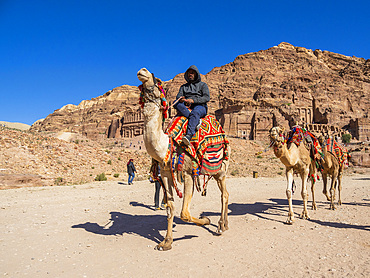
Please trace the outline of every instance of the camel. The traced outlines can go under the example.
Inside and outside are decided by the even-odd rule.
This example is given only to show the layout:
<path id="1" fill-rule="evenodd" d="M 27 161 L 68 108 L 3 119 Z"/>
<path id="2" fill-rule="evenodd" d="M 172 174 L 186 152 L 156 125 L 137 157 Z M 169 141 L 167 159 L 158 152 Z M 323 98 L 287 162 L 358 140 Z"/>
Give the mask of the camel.
<path id="1" fill-rule="evenodd" d="M 286 193 L 288 200 L 289 206 L 289 210 L 288 217 L 285 224 L 293 224 L 294 220 L 294 217 L 292 201 L 293 173 L 296 172 L 300 175 L 302 181 L 302 185 L 301 194 L 303 201 L 303 210 L 301 216 L 304 219 L 309 219 L 307 208 L 308 195 L 307 188 L 307 181 L 309 174 L 313 172 L 314 163 L 311 159 L 310 155 L 310 151 L 301 143 L 297 148 L 296 144 L 292 143 L 288 149 L 283 133 L 285 131 L 279 127 L 274 127 L 270 129 L 269 135 L 271 143 L 271 145 L 273 148 L 275 156 L 284 164 L 286 168 L 287 186 Z M 313 183 L 312 184 L 311 191 L 313 192 L 314 188 Z"/>
<path id="2" fill-rule="evenodd" d="M 327 150 L 325 143 L 325 138 L 321 135 L 318 139 L 322 147 L 323 155 L 322 163 L 323 169 L 322 173 L 323 181 L 323 193 L 327 198 L 328 201 L 330 201 L 330 209 L 335 210 L 336 208 L 334 204 L 335 196 L 335 191 L 336 185 L 338 182 L 338 192 L 339 196 L 338 205 L 342 205 L 341 198 L 341 191 L 342 187 L 341 183 L 344 165 L 339 163 L 339 161 L 335 155 Z M 330 196 L 328 195 L 327 188 L 327 179 L 328 175 L 331 177 Z"/>
<path id="3" fill-rule="evenodd" d="M 161 92 L 157 84 L 163 82 L 159 79 L 154 77 L 146 68 L 141 68 L 137 74 L 138 78 L 142 83 L 142 99 L 143 105 L 144 127 L 143 137 L 146 149 L 148 153 L 154 160 L 158 162 L 161 168 L 161 175 L 165 192 L 165 196 L 167 217 L 167 232 L 164 240 L 155 247 L 156 250 L 164 251 L 172 249 L 173 235 L 172 231 L 174 215 L 175 210 L 173 189 L 174 183 L 174 177 L 171 172 L 171 168 L 170 163 L 165 163 L 165 159 L 169 146 L 169 136 L 162 131 L 162 119 Z M 186 153 L 183 166 L 184 182 L 184 191 L 183 202 L 180 216 L 183 221 L 188 222 L 193 222 L 199 226 L 210 225 L 210 219 L 206 217 L 198 218 L 191 216 L 189 209 L 191 200 L 194 192 L 192 166 L 192 157 Z M 228 166 L 228 161 L 223 159 L 221 169 L 213 176 L 217 182 L 219 188 L 221 192 L 221 215 L 218 222 L 217 233 L 221 234 L 228 229 L 228 202 L 229 194 L 226 188 L 226 174 Z"/>

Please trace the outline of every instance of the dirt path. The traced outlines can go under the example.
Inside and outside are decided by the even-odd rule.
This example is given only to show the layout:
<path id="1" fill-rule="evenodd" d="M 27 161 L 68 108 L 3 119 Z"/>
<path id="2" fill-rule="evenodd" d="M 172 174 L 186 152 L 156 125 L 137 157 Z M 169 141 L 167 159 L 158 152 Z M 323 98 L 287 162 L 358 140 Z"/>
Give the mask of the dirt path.
<path id="1" fill-rule="evenodd" d="M 344 176 L 342 200 L 344 204 L 335 211 L 330 211 L 328 203 L 321 192 L 322 182 L 318 183 L 316 194 L 318 205 L 318 211 L 310 211 L 311 221 L 298 218 L 302 208 L 300 191 L 293 195 L 296 220 L 293 226 L 285 225 L 288 210 L 285 192 L 285 178 L 227 178 L 229 194 L 229 218 L 230 230 L 221 236 L 214 235 L 220 211 L 220 195 L 214 180 L 210 183 L 207 197 L 195 193 L 190 212 L 196 216 L 202 214 L 210 217 L 212 224 L 206 227 L 185 223 L 178 218 L 182 201 L 176 198 L 176 211 L 173 249 L 166 252 L 155 251 L 154 246 L 165 236 L 166 222 L 166 212 L 152 210 L 154 190 L 154 185 L 146 181 L 135 182 L 133 186 L 115 182 L 97 182 L 84 185 L 17 189 L 0 191 L 0 216 L 2 224 L 0 230 L 0 275 L 7 277 L 221 277 L 370 277 L 370 175 Z"/>

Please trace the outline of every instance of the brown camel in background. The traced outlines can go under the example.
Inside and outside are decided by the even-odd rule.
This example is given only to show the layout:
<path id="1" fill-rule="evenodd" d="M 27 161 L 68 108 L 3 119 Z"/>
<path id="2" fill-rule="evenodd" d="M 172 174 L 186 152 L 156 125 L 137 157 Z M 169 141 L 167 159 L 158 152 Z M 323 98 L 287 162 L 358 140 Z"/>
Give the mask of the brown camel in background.
<path id="1" fill-rule="evenodd" d="M 334 204 L 335 197 L 335 193 L 337 182 L 338 184 L 338 190 L 339 196 L 338 205 L 342 205 L 341 198 L 341 191 L 342 187 L 341 183 L 344 165 L 345 164 L 340 164 L 338 158 L 332 153 L 327 150 L 325 143 L 325 138 L 321 135 L 318 139 L 322 147 L 323 156 L 322 163 L 323 169 L 322 173 L 323 181 L 323 192 L 327 199 L 330 203 L 330 209 L 334 210 L 336 208 Z M 327 188 L 327 177 L 329 176 L 331 177 L 330 196 L 328 195 Z"/>
<path id="2" fill-rule="evenodd" d="M 301 216 L 304 219 L 309 219 L 307 208 L 308 195 L 307 190 L 307 180 L 309 175 L 313 170 L 314 165 L 311 159 L 309 150 L 305 146 L 302 142 L 298 147 L 293 142 L 288 149 L 283 133 L 283 129 L 279 127 L 273 127 L 270 131 L 269 135 L 274 152 L 275 156 L 285 165 L 286 169 L 287 185 L 286 194 L 288 199 L 289 205 L 289 209 L 288 218 L 286 222 L 288 224 L 293 224 L 294 218 L 292 199 L 293 173 L 296 172 L 300 175 L 302 181 L 302 185 L 301 194 L 303 201 L 303 210 Z M 314 188 L 312 185 L 311 190 L 313 193 Z"/>

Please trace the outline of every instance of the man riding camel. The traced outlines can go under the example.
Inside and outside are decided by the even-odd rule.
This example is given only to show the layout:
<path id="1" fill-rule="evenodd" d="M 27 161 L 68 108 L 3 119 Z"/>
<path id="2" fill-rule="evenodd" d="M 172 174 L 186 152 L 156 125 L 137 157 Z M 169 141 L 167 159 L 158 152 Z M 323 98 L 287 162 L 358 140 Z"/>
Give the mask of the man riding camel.
<path id="1" fill-rule="evenodd" d="M 187 83 L 181 86 L 175 100 L 178 100 L 177 104 L 174 106 L 179 113 L 179 114 L 184 116 L 188 119 L 188 123 L 186 135 L 182 139 L 183 143 L 188 146 L 192 137 L 200 127 L 202 121 L 201 118 L 205 117 L 207 113 L 208 109 L 207 102 L 211 101 L 210 100 L 210 95 L 208 87 L 206 83 L 201 81 L 201 77 L 198 69 L 195 65 L 191 65 L 187 70 L 184 75 L 184 77 Z M 188 111 L 190 107 L 191 111 Z"/>

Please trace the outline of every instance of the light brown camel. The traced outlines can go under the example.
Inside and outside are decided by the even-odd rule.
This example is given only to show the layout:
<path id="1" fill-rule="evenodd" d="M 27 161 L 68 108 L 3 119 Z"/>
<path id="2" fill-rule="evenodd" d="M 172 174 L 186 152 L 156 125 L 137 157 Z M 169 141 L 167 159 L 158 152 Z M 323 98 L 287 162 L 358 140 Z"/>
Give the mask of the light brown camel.
<path id="1" fill-rule="evenodd" d="M 336 208 L 334 204 L 335 196 L 335 190 L 338 182 L 338 190 L 339 196 L 338 205 L 342 205 L 341 198 L 341 191 L 342 187 L 341 183 L 344 165 L 339 163 L 339 161 L 336 156 L 332 153 L 328 151 L 325 142 L 326 142 L 325 137 L 321 135 L 318 139 L 321 145 L 323 154 L 322 164 L 323 168 L 322 174 L 323 180 L 323 192 L 327 199 L 330 203 L 330 209 L 335 210 Z M 328 175 L 331 177 L 330 196 L 328 195 L 327 188 L 327 179 Z"/>
<path id="2" fill-rule="evenodd" d="M 271 145 L 273 148 L 275 156 L 285 165 L 286 169 L 287 185 L 286 194 L 288 199 L 289 207 L 288 219 L 286 221 L 287 224 L 293 224 L 294 220 L 294 216 L 292 202 L 293 173 L 296 172 L 300 175 L 302 181 L 302 185 L 301 194 L 303 201 L 303 210 L 301 216 L 304 219 L 309 219 L 307 208 L 308 195 L 307 188 L 307 182 L 308 176 L 313 170 L 314 164 L 311 159 L 309 150 L 305 146 L 302 142 L 297 148 L 296 144 L 292 143 L 288 149 L 287 145 L 285 141 L 283 133 L 283 129 L 279 127 L 274 127 L 270 129 L 269 138 L 270 136 Z M 312 185 L 311 190 L 313 193 L 314 188 Z"/>
<path id="3" fill-rule="evenodd" d="M 172 248 L 173 236 L 172 230 L 173 226 L 174 210 L 175 212 L 174 203 L 173 185 L 174 183 L 170 163 L 164 162 L 169 145 L 169 136 L 162 131 L 162 109 L 160 96 L 161 92 L 157 85 L 160 79 L 155 78 L 147 69 L 143 68 L 137 72 L 138 79 L 142 82 L 142 100 L 144 103 L 143 109 L 144 123 L 144 131 L 143 136 L 147 152 L 153 159 L 159 162 L 161 169 L 161 175 L 165 189 L 167 217 L 168 223 L 166 236 L 163 241 L 156 246 L 156 250 L 168 250 Z M 184 190 L 183 203 L 180 217 L 184 221 L 189 222 L 193 222 L 200 226 L 210 224 L 210 219 L 205 217 L 199 218 L 191 216 L 189 209 L 194 190 L 192 176 L 192 159 L 189 155 L 185 155 L 183 167 L 184 179 Z M 229 195 L 226 189 L 226 173 L 228 166 L 228 160 L 223 160 L 221 169 L 213 176 L 216 180 L 221 193 L 221 216 L 218 223 L 217 233 L 221 234 L 228 229 L 228 199 Z"/>

